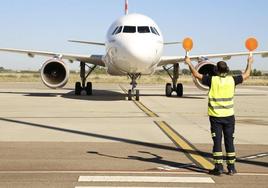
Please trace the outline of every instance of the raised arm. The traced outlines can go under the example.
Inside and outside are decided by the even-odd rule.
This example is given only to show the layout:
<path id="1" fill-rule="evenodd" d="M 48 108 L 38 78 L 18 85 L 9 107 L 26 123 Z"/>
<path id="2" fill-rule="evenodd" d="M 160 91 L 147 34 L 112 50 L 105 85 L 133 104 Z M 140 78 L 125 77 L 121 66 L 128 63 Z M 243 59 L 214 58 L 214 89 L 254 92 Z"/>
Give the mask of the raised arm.
<path id="1" fill-rule="evenodd" d="M 252 69 L 253 57 L 251 56 L 249 56 L 247 60 L 247 66 L 245 72 L 242 74 L 243 80 L 247 80 L 250 76 L 251 71 Z"/>
<path id="2" fill-rule="evenodd" d="M 188 57 L 185 58 L 185 63 L 188 64 L 189 68 L 192 73 L 194 77 L 200 80 L 204 79 L 203 78 L 203 75 L 198 72 L 192 64 L 190 58 Z"/>

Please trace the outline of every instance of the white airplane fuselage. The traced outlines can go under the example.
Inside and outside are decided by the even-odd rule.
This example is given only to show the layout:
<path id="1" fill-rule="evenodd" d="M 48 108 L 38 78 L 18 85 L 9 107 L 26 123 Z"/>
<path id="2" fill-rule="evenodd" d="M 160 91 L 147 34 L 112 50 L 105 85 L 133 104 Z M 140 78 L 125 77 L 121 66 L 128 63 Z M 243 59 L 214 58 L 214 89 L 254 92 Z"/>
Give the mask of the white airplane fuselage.
<path id="1" fill-rule="evenodd" d="M 114 22 L 110 27 L 107 34 L 106 39 L 106 54 L 103 59 L 107 68 L 107 72 L 112 75 L 140 74 L 145 75 L 154 73 L 155 69 L 161 58 L 163 50 L 163 38 L 161 32 L 159 28 L 153 20 L 146 16 L 139 14 L 129 14 L 124 16 L 123 16 Z"/>

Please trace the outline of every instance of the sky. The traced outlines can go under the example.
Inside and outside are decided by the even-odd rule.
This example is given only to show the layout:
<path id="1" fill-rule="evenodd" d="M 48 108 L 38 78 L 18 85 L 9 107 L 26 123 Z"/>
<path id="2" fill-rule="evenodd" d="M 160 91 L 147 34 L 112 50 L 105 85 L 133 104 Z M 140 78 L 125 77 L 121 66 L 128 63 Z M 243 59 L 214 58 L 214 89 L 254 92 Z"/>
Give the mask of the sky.
<path id="1" fill-rule="evenodd" d="M 40 50 L 66 53 L 89 54 L 105 54 L 105 48 L 66 42 L 70 39 L 104 42 L 107 31 L 112 22 L 124 14 L 124 0 L 16 0 L 0 0 L 0 48 L 12 48 Z M 194 49 L 189 53 L 193 55 L 203 54 L 237 52 L 246 51 L 244 43 L 247 37 L 253 36 L 257 38 L 259 42 L 259 46 L 258 51 L 268 50 L 268 0 L 218 0 L 129 0 L 129 13 L 139 13 L 144 14 L 150 17 L 158 24 L 166 42 L 177 41 L 181 41 L 186 37 L 191 37 L 194 42 Z M 47 59 L 43 57 L 30 58 L 26 55 L 5 53 L 0 52 L 0 67 L 21 70 L 38 70 Z M 246 66 L 246 57 L 233 58 L 227 62 L 231 69 L 244 69 Z M 165 46 L 164 55 L 184 55 L 185 53 L 180 45 Z M 254 68 L 260 70 L 268 70 L 268 58 L 262 58 L 255 56 Z M 75 63 L 69 67 L 74 70 L 79 68 L 79 63 Z"/>

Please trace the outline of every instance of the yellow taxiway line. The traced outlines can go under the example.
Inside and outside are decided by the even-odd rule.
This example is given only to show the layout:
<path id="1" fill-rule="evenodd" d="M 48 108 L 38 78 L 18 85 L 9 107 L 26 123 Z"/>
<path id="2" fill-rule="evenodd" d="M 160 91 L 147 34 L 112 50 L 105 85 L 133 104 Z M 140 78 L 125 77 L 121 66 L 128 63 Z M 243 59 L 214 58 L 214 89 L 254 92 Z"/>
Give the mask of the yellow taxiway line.
<path id="1" fill-rule="evenodd" d="M 133 101 L 140 109 L 150 117 L 160 117 L 155 113 L 153 112 L 144 105 L 139 101 Z"/>
<path id="2" fill-rule="evenodd" d="M 187 155 L 197 164 L 202 167 L 209 170 L 214 168 L 214 165 L 208 160 L 200 154 L 196 148 L 174 130 L 165 122 L 163 121 L 155 121 L 155 122 L 159 127 L 173 142 L 176 145 L 180 148 L 184 150 Z"/>
<path id="3" fill-rule="evenodd" d="M 209 170 L 214 168 L 214 166 L 211 162 L 201 155 L 195 147 L 188 141 L 184 138 L 178 133 L 173 129 L 172 129 L 170 125 L 163 121 L 155 121 L 155 123 L 171 140 L 175 145 L 185 151 L 186 156 L 190 158 L 193 162 L 201 167 L 202 167 Z M 134 103 L 145 113 L 150 117 L 159 117 L 159 116 L 148 108 L 142 103 L 139 101 L 133 100 Z M 127 91 L 123 86 L 119 85 L 122 90 L 126 93 L 127 93 Z"/>

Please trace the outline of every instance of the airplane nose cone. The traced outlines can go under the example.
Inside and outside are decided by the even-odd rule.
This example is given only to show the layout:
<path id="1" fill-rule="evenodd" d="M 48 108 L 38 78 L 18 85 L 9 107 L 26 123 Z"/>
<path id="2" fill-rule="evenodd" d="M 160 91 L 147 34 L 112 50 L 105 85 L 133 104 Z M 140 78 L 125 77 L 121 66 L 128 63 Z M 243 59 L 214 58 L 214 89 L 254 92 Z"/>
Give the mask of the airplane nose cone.
<path id="1" fill-rule="evenodd" d="M 157 63 L 160 58 L 161 50 L 161 49 L 157 43 L 153 40 L 148 40 L 144 41 L 137 37 L 132 37 L 134 38 L 125 38 L 119 42 L 119 40 L 117 44 L 118 46 L 118 57 L 120 57 L 121 58 L 117 61 L 118 63 L 117 67 L 119 67 L 124 71 L 130 73 L 136 73 L 151 74 L 153 71 L 152 67 Z"/>
<path id="2" fill-rule="evenodd" d="M 153 44 L 144 42 L 139 42 L 135 41 L 130 45 L 128 45 L 126 49 L 126 53 L 128 57 L 132 61 L 135 63 L 141 64 L 145 65 L 144 64 L 148 66 L 149 65 L 154 61 L 154 57 L 156 56 L 157 52 L 155 47 Z"/>

